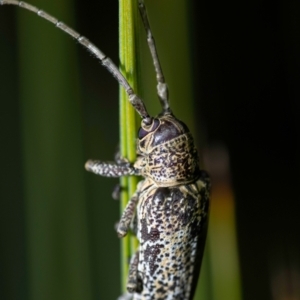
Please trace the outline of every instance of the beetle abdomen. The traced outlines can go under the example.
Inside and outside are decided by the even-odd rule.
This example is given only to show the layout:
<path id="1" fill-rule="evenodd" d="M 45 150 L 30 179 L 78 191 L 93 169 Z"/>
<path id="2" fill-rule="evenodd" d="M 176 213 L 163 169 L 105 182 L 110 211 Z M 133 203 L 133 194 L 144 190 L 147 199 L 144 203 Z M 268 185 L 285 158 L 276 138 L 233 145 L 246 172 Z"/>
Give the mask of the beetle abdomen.
<path id="1" fill-rule="evenodd" d="M 171 188 L 151 188 L 141 194 L 140 202 L 138 208 L 138 238 L 140 242 L 139 263 L 138 272 L 143 282 L 143 289 L 140 295 L 136 295 L 136 299 L 153 300 L 161 299 L 166 300 L 190 300 L 194 291 L 194 284 L 197 280 L 200 266 L 198 257 L 202 252 L 206 234 L 208 205 L 208 183 L 200 178 L 195 183 Z"/>

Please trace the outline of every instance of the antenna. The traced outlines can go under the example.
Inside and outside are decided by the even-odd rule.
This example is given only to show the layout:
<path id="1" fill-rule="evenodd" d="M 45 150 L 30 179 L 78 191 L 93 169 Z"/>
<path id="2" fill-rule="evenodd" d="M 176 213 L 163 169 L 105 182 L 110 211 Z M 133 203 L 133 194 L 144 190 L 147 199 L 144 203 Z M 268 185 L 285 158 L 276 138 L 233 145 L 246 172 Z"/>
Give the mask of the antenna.
<path id="1" fill-rule="evenodd" d="M 109 57 L 108 57 L 99 49 L 85 37 L 80 35 L 80 34 L 70 27 L 44 11 L 34 6 L 22 1 L 10 0 L 0 0 L 0 5 L 15 5 L 35 13 L 39 16 L 54 24 L 58 28 L 63 31 L 67 34 L 75 39 L 85 48 L 97 58 L 102 64 L 116 79 L 121 86 L 123 86 L 128 96 L 130 102 L 135 109 L 141 117 L 145 125 L 149 125 L 152 123 L 152 119 L 149 115 L 147 111 L 144 103 L 140 97 L 134 93 L 133 89 L 118 68 Z"/>

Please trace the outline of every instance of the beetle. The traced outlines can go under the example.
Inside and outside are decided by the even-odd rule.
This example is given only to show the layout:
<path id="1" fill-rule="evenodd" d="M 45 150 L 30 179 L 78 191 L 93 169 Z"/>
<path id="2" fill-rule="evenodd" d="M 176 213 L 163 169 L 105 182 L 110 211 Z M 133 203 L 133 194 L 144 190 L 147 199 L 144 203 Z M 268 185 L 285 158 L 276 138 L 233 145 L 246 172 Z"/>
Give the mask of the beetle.
<path id="1" fill-rule="evenodd" d="M 208 174 L 199 167 L 198 154 L 191 133 L 185 124 L 174 116 L 169 104 L 167 83 L 166 84 L 143 0 L 138 0 L 139 10 L 147 36 L 147 40 L 157 77 L 157 92 L 163 111 L 155 117 L 150 116 L 143 101 L 136 93 L 114 63 L 93 44 L 74 30 L 47 13 L 27 3 L 14 0 L 0 0 L 1 5 L 7 4 L 20 6 L 37 14 L 41 17 L 53 23 L 59 28 L 74 38 L 94 55 L 102 64 L 116 79 L 125 90 L 130 102 L 142 119 L 137 142 L 137 160 L 132 163 L 120 157 L 115 163 L 93 160 L 88 160 L 85 165 L 86 170 L 102 176 L 111 177 L 116 177 L 137 175 L 145 178 L 138 183 L 137 188 L 127 205 L 118 224 L 117 231 L 119 237 L 124 237 L 130 229 L 135 233 L 139 241 L 138 249 L 131 259 L 128 278 L 127 289 L 129 294 L 123 295 L 118 299 L 169 300 L 192 300 L 195 290 L 201 264 L 206 237 L 208 221 L 210 182 Z"/>

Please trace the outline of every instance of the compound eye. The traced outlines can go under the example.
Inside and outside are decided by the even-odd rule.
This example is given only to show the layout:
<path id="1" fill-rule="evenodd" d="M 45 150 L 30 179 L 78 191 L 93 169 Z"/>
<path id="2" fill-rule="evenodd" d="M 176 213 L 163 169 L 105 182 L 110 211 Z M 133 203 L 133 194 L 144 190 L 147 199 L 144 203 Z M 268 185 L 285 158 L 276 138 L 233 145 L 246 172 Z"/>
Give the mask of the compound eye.
<path id="1" fill-rule="evenodd" d="M 152 123 L 150 125 L 146 125 L 142 123 L 138 133 L 138 138 L 141 139 L 142 139 L 147 135 L 152 132 L 156 130 L 160 123 L 158 119 L 153 119 Z"/>

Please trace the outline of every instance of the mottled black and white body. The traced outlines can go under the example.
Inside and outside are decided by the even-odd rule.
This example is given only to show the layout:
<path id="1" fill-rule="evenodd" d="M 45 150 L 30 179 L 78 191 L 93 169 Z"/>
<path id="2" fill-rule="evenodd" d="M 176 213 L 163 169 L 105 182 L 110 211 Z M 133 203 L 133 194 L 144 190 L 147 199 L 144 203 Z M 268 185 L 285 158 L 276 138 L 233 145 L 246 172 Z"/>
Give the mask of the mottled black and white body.
<path id="1" fill-rule="evenodd" d="M 140 130 L 137 151 L 139 156 L 133 167 L 136 173 L 146 178 L 138 184 L 136 193 L 128 205 L 131 215 L 125 211 L 119 225 L 118 231 L 121 236 L 125 235 L 130 226 L 129 219 L 135 217 L 136 231 L 140 246 L 131 267 L 134 271 L 129 275 L 128 286 L 129 291 L 134 293 L 133 299 L 154 300 L 162 299 L 167 300 L 191 300 L 197 283 L 206 235 L 208 218 L 209 192 L 210 185 L 207 174 L 199 169 L 197 152 L 194 145 L 192 137 L 185 125 L 171 114 L 165 114 L 153 120 L 155 125 L 147 132 L 142 126 Z M 134 205 L 136 205 L 136 215 L 133 214 Z"/>
<path id="2" fill-rule="evenodd" d="M 136 191 L 125 208 L 117 229 L 118 235 L 123 238 L 131 228 L 135 232 L 140 243 L 138 250 L 131 260 L 127 288 L 129 293 L 119 298 L 123 300 L 192 300 L 199 273 L 207 231 L 210 183 L 207 173 L 199 169 L 198 155 L 191 135 L 186 125 L 174 116 L 169 106 L 168 95 L 168 89 L 162 71 L 143 0 L 138 0 L 140 12 L 147 36 L 147 40 L 155 68 L 157 80 L 157 92 L 162 108 L 161 114 L 154 118 L 149 115 L 141 98 L 134 93 L 133 89 L 114 63 L 94 45 L 74 30 L 47 13 L 27 3 L 15 0 L 0 0 L 0 5 L 17 5 L 35 13 L 52 23 L 69 35 L 73 37 L 99 60 L 124 88 L 132 105 L 142 118 L 141 127 L 138 134 L 137 149 L 138 158 L 133 164 L 121 159 L 116 163 L 88 160 L 85 166 L 87 170 L 100 175 L 110 177 L 115 177 L 137 175 L 143 176 L 144 180 L 139 183 Z"/>
<path id="3" fill-rule="evenodd" d="M 192 299 L 198 278 L 206 233 L 207 225 L 208 194 L 206 174 L 201 174 L 196 182 L 176 187 L 158 187 L 154 184 L 150 183 L 149 191 L 141 192 L 140 200 L 137 208 L 138 222 L 138 238 L 140 242 L 137 278 L 142 281 L 143 288 L 140 294 L 142 299 L 164 299 L 169 300 L 178 299 Z M 149 180 L 147 179 L 141 183 L 141 189 L 145 188 L 149 184 Z M 139 299 L 138 294 L 134 299 Z"/>
<path id="4" fill-rule="evenodd" d="M 138 134 L 137 151 L 138 157 L 136 163 L 110 164 L 111 171 L 108 175 L 106 164 L 100 161 L 87 161 L 86 168 L 90 171 L 107 176 L 118 176 L 115 171 L 119 172 L 123 175 L 141 175 L 146 178 L 139 183 L 135 193 L 129 202 L 122 216 L 117 230 L 120 237 L 125 236 L 133 224 L 138 239 L 140 243 L 138 251 L 132 259 L 130 269 L 127 287 L 128 291 L 133 294 L 133 298 L 121 298 L 119 299 L 166 300 L 192 300 L 198 278 L 207 231 L 210 183 L 207 173 L 199 168 L 197 151 L 194 145 L 193 139 L 186 125 L 177 119 L 170 113 L 165 113 L 153 119 L 152 126 L 142 124 Z"/>

